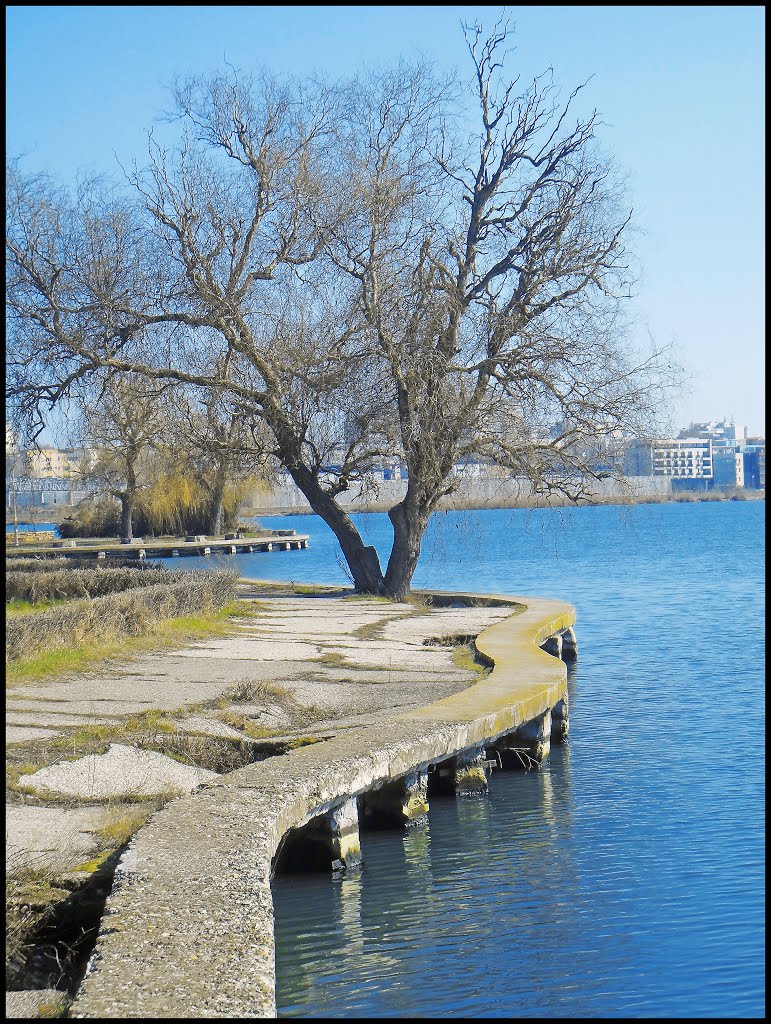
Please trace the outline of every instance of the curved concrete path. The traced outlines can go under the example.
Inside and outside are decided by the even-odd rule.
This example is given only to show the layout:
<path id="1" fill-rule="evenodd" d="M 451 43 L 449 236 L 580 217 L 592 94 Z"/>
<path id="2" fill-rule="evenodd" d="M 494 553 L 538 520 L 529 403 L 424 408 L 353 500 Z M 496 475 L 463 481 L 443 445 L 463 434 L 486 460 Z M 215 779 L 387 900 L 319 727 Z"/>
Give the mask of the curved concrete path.
<path id="1" fill-rule="evenodd" d="M 135 837 L 122 858 L 89 969 L 69 1015 L 76 1018 L 262 1018 L 275 1016 L 273 915 L 270 882 L 271 861 L 284 834 L 350 797 L 497 737 L 545 712 L 567 694 L 566 669 L 562 661 L 540 650 L 539 644 L 573 625 L 576 611 L 563 602 L 518 597 L 498 599 L 526 604 L 525 610 L 487 628 L 477 639 L 477 648 L 495 662 L 492 673 L 473 686 L 423 707 L 398 711 L 390 718 L 347 730 L 344 734 L 237 770 L 166 806 Z"/>

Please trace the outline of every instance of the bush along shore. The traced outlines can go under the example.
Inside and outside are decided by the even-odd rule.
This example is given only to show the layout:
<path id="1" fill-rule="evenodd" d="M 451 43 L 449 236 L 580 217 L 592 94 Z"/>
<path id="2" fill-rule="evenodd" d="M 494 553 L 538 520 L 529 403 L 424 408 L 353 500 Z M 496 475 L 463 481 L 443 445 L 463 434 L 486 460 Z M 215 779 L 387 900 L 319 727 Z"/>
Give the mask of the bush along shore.
<path id="1" fill-rule="evenodd" d="M 6 663 L 18 661 L 59 648 L 126 637 L 136 637 L 148 632 L 157 622 L 182 616 L 211 612 L 234 600 L 237 575 L 229 571 L 173 573 L 165 569 L 126 567 L 117 569 L 76 568 L 53 572 L 18 571 L 8 573 L 7 598 L 11 603 L 11 613 L 6 622 Z M 23 614 L 13 614 L 13 601 L 23 601 L 42 606 Z M 45 608 L 47 602 L 64 599 L 64 604 Z"/>

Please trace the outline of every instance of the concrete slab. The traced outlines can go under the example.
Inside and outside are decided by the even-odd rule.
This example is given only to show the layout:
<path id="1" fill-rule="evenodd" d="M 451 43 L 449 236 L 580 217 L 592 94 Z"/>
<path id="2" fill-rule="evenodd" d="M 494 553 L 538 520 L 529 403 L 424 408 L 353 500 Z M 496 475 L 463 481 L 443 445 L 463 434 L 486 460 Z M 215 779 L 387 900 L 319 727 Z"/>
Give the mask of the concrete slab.
<path id="1" fill-rule="evenodd" d="M 233 706 L 233 712 L 254 720 L 261 726 L 282 728 L 291 724 L 292 716 L 288 710 L 276 704 L 254 703 L 244 703 Z M 298 715 L 303 709 L 297 708 Z"/>
<path id="2" fill-rule="evenodd" d="M 59 727 L 105 724 L 113 725 L 118 724 L 118 720 L 84 714 L 76 715 L 47 712 L 45 717 L 50 725 Z M 35 726 L 39 724 L 41 716 L 38 711 L 33 710 L 25 712 L 7 711 L 6 716 L 6 725 Z"/>
<path id="3" fill-rule="evenodd" d="M 98 807 L 80 807 L 68 808 L 22 805 L 9 805 L 6 809 L 5 834 L 6 847 L 5 856 L 6 871 L 11 874 L 26 869 L 40 870 L 44 869 L 66 873 L 97 852 L 98 841 L 93 832 L 125 812 L 121 809 Z"/>
<path id="4" fill-rule="evenodd" d="M 174 720 L 174 724 L 180 729 L 188 732 L 226 738 L 241 739 L 245 738 L 244 734 L 215 718 L 191 715 Z"/>
<path id="5" fill-rule="evenodd" d="M 215 658 L 220 658 L 225 654 L 229 660 L 272 661 L 312 661 L 320 655 L 318 645 L 289 640 L 272 640 L 262 636 L 246 637 L 239 635 L 211 643 L 204 647 L 192 648 L 188 651 L 181 652 L 176 656 L 197 660 Z"/>
<path id="6" fill-rule="evenodd" d="M 162 754 L 119 744 L 111 744 L 107 752 L 101 755 L 89 755 L 74 761 L 60 762 L 23 777 L 19 783 L 20 787 L 35 792 L 48 791 L 66 795 L 89 798 L 123 797 L 133 794 L 145 796 L 172 792 L 188 793 L 207 780 L 217 777 L 217 773 L 180 763 Z"/>
<path id="7" fill-rule="evenodd" d="M 6 1017 L 12 1019 L 18 1019 L 51 1018 L 62 1017 L 71 1000 L 68 993 L 53 989 L 40 990 L 6 993 Z"/>
<path id="8" fill-rule="evenodd" d="M 382 631 L 383 638 L 392 642 L 409 642 L 422 644 L 425 638 L 471 634 L 476 635 L 489 626 L 510 616 L 513 609 L 503 607 L 479 608 L 438 609 L 427 614 L 418 614 L 411 618 L 403 618 L 387 624 Z"/>
<path id="9" fill-rule="evenodd" d="M 34 740 L 54 738 L 63 735 L 63 731 L 50 728 L 19 726 L 7 726 L 5 732 L 6 744 L 16 744 L 23 743 Z"/>

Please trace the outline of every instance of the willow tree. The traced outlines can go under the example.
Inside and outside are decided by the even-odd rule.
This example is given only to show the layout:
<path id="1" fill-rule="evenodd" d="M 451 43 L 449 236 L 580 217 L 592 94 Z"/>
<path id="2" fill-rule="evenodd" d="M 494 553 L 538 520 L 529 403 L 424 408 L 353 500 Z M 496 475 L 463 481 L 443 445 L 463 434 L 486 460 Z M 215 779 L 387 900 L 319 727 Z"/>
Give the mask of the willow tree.
<path id="1" fill-rule="evenodd" d="M 179 385 L 174 388 L 167 410 L 167 429 L 164 447 L 166 461 L 176 479 L 185 481 L 188 487 L 200 495 L 199 525 L 194 529 L 188 524 L 187 532 L 202 532 L 214 537 L 235 525 L 241 500 L 248 485 L 261 475 L 270 449 L 270 443 L 261 421 L 255 419 L 221 389 L 183 387 Z"/>
<path id="2" fill-rule="evenodd" d="M 618 311 L 632 284 L 626 244 L 629 222 L 612 164 L 596 150 L 597 116 L 573 114 L 580 88 L 562 103 L 548 73 L 523 86 L 505 76 L 505 27 L 486 36 L 475 27 L 466 30 L 472 72 L 470 92 L 438 80 L 429 67 L 404 65 L 338 86 L 221 76 L 180 81 L 173 92 L 184 137 L 173 153 L 151 144 L 148 167 L 129 175 L 134 201 L 82 195 L 67 205 L 48 183 L 9 174 L 8 290 L 12 324 L 11 396 L 28 414 L 57 401 L 74 382 L 102 367 L 221 391 L 247 421 L 267 428 L 274 456 L 336 535 L 358 590 L 401 598 L 409 588 L 430 514 L 457 485 L 457 462 L 476 457 L 529 480 L 537 493 L 557 490 L 578 501 L 596 470 L 585 453 L 600 438 L 636 428 L 651 412 L 664 384 L 657 356 L 638 360 L 626 348 Z M 395 540 L 385 571 L 337 500 L 342 492 L 394 454 L 408 466 L 407 495 L 389 511 Z"/>

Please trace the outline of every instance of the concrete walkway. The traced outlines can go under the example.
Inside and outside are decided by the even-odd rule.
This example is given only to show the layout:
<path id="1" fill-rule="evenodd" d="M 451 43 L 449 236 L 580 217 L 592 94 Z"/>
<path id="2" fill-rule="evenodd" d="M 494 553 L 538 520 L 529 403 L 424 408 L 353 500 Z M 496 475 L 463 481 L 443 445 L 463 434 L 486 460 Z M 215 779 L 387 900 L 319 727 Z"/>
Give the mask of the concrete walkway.
<path id="1" fill-rule="evenodd" d="M 13 686 L 6 695 L 6 741 L 11 759 L 46 766 L 22 775 L 8 801 L 6 817 L 6 866 L 10 869 L 38 868 L 43 863 L 73 866 L 94 849 L 93 831 L 125 815 L 125 800 L 153 792 L 148 779 L 155 778 L 157 792 L 170 793 L 167 774 L 176 770 L 181 794 L 211 774 L 186 768 L 171 758 L 135 749 L 123 728 L 132 718 L 163 715 L 164 727 L 179 736 L 215 737 L 252 743 L 256 740 L 328 737 L 401 709 L 417 708 L 462 690 L 475 680 L 474 671 L 455 666 L 452 644 L 435 644 L 443 638 L 474 634 L 511 614 L 511 607 L 430 609 L 344 595 L 298 596 L 266 594 L 245 582 L 241 596 L 251 603 L 254 617 L 235 620 L 232 636 L 197 642 L 171 652 L 150 654 L 55 680 Z M 76 757 L 83 727 L 103 726 L 107 748 L 103 753 Z"/>
<path id="2" fill-rule="evenodd" d="M 391 706 L 383 719 L 337 730 L 337 735 L 228 773 L 187 797 L 172 802 L 139 831 L 121 858 L 90 968 L 69 1013 L 72 1018 L 269 1018 L 275 1016 L 273 922 L 270 870 L 283 835 L 312 821 L 340 822 L 341 835 L 347 834 L 357 797 L 433 767 L 482 748 L 539 718 L 551 722 L 551 710 L 568 698 L 565 663 L 539 649 L 547 641 L 572 630 L 575 610 L 563 602 L 529 599 L 520 613 L 492 623 L 478 639 L 478 648 L 495 664 L 490 674 L 443 696 L 441 679 L 433 678 L 434 701 L 414 705 L 414 688 L 380 679 L 389 692 L 402 685 L 402 706 Z M 441 624 L 441 636 L 452 626 L 469 630 L 473 613 L 455 609 L 420 618 L 408 612 L 403 623 L 392 608 L 386 610 L 390 620 L 373 640 L 373 661 L 381 663 L 390 634 L 399 634 L 404 660 L 422 666 L 421 653 L 436 654 L 415 641 Z M 415 686 L 432 688 L 429 671 Z M 499 620 L 501 608 L 487 613 Z"/>
<path id="3" fill-rule="evenodd" d="M 73 1017 L 269 1017 L 275 1014 L 270 862 L 282 834 L 348 797 L 501 735 L 546 712 L 565 694 L 565 666 L 538 646 L 572 625 L 575 611 L 561 602 L 491 598 L 481 605 L 460 594 L 430 605 L 357 597 L 346 591 L 300 594 L 281 584 L 267 590 L 255 581 L 242 581 L 240 595 L 251 612 L 233 620 L 232 634 L 101 666 L 63 678 L 15 685 L 7 691 L 7 761 L 6 866 L 11 876 L 43 871 L 55 879 L 83 879 L 108 849 L 125 844 L 127 821 L 139 830 L 120 862 L 94 964 L 68 1014 Z M 9 1015 L 51 1015 L 49 1001 L 9 992 Z M 469 655 L 468 643 L 474 636 L 492 672 L 485 676 Z M 213 771 L 207 759 L 224 751 L 242 758 Z"/>

